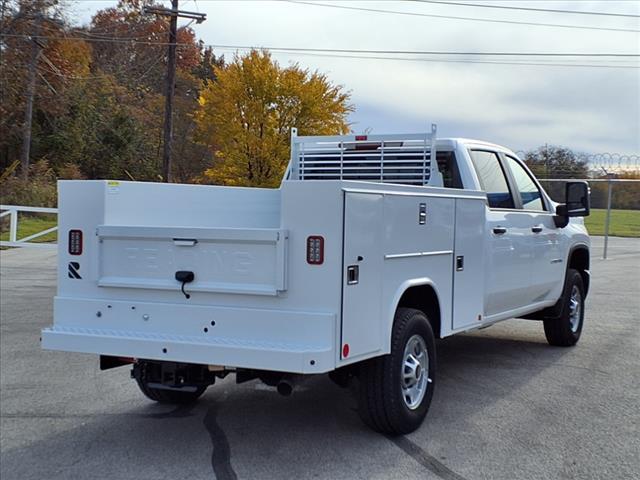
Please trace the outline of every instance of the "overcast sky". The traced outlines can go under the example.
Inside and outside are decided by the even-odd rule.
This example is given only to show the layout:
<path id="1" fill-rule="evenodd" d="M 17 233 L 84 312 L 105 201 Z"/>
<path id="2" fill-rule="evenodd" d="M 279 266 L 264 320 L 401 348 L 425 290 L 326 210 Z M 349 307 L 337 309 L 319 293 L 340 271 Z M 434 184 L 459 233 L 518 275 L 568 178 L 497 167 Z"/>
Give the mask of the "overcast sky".
<path id="1" fill-rule="evenodd" d="M 283 66 L 295 61 L 305 67 L 327 73 L 332 81 L 351 91 L 356 111 L 351 117 L 354 132 L 370 129 L 377 133 L 426 131 L 431 123 L 438 124 L 439 136 L 478 138 L 505 145 L 515 150 L 529 149 L 546 143 L 567 146 L 581 152 L 640 154 L 640 68 L 602 68 L 604 64 L 640 65 L 638 58 L 630 60 L 595 58 L 517 58 L 513 61 L 597 64 L 601 67 L 573 67 L 340 58 L 274 52 L 274 56 Z M 181 0 L 180 9 L 207 13 L 207 21 L 192 27 L 205 43 L 217 45 L 416 51 L 604 53 L 640 53 L 640 33 L 519 25 L 359 11 L 267 0 L 243 1 Z M 325 4 L 440 15 L 526 22 L 590 26 L 615 29 L 640 30 L 640 19 L 632 18 L 506 10 L 404 1 L 317 1 Z M 640 1 L 546 1 L 497 1 L 461 0 L 467 3 L 634 14 L 640 14 Z M 77 23 L 86 24 L 97 10 L 117 4 L 116 0 L 100 1 L 81 0 L 71 4 Z M 234 50 L 217 48 L 216 52 L 231 57 Z M 505 61 L 505 58 L 472 58 L 478 61 Z"/>

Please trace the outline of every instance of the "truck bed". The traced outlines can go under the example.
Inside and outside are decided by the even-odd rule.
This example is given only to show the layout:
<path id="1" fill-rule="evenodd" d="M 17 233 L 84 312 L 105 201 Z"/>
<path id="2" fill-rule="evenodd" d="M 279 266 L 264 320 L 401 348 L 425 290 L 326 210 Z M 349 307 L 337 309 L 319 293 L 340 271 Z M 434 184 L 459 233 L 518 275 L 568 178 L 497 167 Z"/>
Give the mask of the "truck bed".
<path id="1" fill-rule="evenodd" d="M 477 192 L 430 187 L 333 180 L 286 181 L 278 190 L 106 181 L 64 181 L 59 183 L 60 226 L 58 294 L 55 299 L 54 325 L 42 334 L 44 348 L 109 355 L 298 373 L 320 373 L 389 351 L 384 332 L 390 326 L 397 303 L 408 282 L 424 281 L 440 286 L 443 299 L 452 299 L 454 261 L 459 249 L 480 251 L 485 197 Z M 473 310 L 473 320 L 482 310 L 481 296 L 457 307 L 444 300 L 440 306 L 443 320 L 442 337 L 456 330 L 456 308 Z M 460 289 L 467 282 L 481 282 L 481 269 L 470 260 L 482 261 L 482 253 L 468 256 L 468 276 L 458 275 Z M 323 261 L 320 265 L 307 262 L 307 239 L 323 237 Z M 66 231 L 83 231 L 82 254 L 71 255 Z M 196 279 L 184 286 L 187 298 L 173 275 L 178 271 L 192 271 Z M 354 285 L 346 275 L 351 264 L 359 268 L 358 282 Z M 424 205 L 425 224 L 418 217 Z"/>

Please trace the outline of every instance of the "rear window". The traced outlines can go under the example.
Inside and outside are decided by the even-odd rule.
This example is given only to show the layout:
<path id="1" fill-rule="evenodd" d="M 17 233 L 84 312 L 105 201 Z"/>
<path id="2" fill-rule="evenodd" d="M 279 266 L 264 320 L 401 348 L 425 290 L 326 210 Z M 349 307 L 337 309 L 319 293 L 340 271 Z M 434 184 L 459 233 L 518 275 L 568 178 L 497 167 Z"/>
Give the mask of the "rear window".
<path id="1" fill-rule="evenodd" d="M 463 185 L 454 152 L 445 152 L 437 151 L 436 156 L 439 170 L 443 177 L 443 185 L 447 188 L 457 188 L 462 189 Z"/>

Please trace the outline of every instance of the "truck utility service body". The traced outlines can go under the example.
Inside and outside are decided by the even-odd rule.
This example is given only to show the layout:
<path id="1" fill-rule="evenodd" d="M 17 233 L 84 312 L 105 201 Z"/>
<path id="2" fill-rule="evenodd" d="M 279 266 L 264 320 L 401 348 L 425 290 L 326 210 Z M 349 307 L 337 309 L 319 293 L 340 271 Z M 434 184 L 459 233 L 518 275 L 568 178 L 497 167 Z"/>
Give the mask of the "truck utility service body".
<path id="1" fill-rule="evenodd" d="M 202 375 L 250 372 L 260 378 L 342 371 L 358 378 L 358 369 L 373 359 L 390 357 L 399 310 L 423 313 L 437 339 L 525 314 L 546 321 L 560 316 L 568 271 L 576 270 L 580 275 L 579 336 L 588 281 L 588 237 L 582 221 L 568 205 L 560 205 L 564 217 L 528 170 L 510 150 L 488 143 L 459 139 L 435 139 L 435 127 L 430 134 L 323 137 L 299 137 L 292 131 L 292 159 L 280 189 L 270 189 L 107 181 L 59 181 L 59 274 L 53 326 L 42 331 L 43 348 L 99 354 L 104 358 L 123 357 L 149 362 L 157 367 L 205 366 Z M 405 353 L 401 365 L 423 389 L 412 399 L 422 401 L 435 376 L 435 359 L 418 359 L 431 346 L 412 337 L 417 354 Z M 429 405 L 417 421 L 388 426 L 364 419 L 377 430 L 401 433 L 416 428 Z M 152 386 L 179 394 L 186 377 L 166 383 L 156 378 Z M 410 415 L 416 407 L 411 399 L 405 405 Z M 409 368 L 412 361 L 429 372 Z M 583 205 L 588 215 L 588 196 Z"/>

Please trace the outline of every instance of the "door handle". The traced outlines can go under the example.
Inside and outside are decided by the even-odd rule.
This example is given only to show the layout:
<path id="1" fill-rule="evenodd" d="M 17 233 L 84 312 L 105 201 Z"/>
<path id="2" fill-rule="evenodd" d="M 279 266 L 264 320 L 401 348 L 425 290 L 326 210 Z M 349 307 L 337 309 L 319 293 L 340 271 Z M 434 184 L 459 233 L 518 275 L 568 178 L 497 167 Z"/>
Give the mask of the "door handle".
<path id="1" fill-rule="evenodd" d="M 174 245 L 184 247 L 191 247 L 195 246 L 198 242 L 198 240 L 196 239 L 191 239 L 175 238 L 173 239 Z"/>
<path id="2" fill-rule="evenodd" d="M 497 235 L 501 235 L 506 233 L 507 231 L 508 230 L 504 227 L 494 227 L 493 229 L 493 233 Z"/>
<path id="3" fill-rule="evenodd" d="M 358 284 L 359 280 L 359 266 L 355 265 L 352 265 L 347 267 L 347 285 L 353 285 Z"/>
<path id="4" fill-rule="evenodd" d="M 531 228 L 531 231 L 534 233 L 541 233 L 543 231 L 543 227 L 541 226 L 535 226 Z"/>

